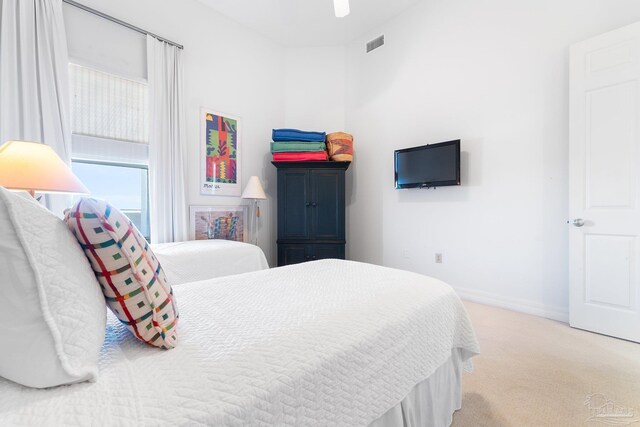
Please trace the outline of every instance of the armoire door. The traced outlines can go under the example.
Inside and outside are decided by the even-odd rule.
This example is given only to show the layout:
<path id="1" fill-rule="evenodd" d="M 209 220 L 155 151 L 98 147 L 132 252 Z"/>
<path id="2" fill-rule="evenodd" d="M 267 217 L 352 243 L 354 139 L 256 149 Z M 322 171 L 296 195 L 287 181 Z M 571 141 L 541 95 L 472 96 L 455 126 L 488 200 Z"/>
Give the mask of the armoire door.
<path id="1" fill-rule="evenodd" d="M 278 244 L 278 264 L 279 266 L 295 264 L 302 263 L 310 260 L 309 251 L 308 245 L 304 244 Z"/>
<path id="2" fill-rule="evenodd" d="M 284 240 L 289 239 L 309 239 L 311 234 L 310 210 L 311 210 L 310 176 L 309 172 L 305 170 L 287 169 L 278 170 L 278 239 Z"/>
<path id="3" fill-rule="evenodd" d="M 332 259 L 345 259 L 345 244 L 314 244 L 311 251 L 313 260 Z"/>
<path id="4" fill-rule="evenodd" d="M 311 211 L 312 233 L 312 238 L 319 240 L 345 240 L 345 197 L 344 172 L 336 170 L 327 170 L 317 169 L 311 171 L 311 193 L 312 207 Z"/>

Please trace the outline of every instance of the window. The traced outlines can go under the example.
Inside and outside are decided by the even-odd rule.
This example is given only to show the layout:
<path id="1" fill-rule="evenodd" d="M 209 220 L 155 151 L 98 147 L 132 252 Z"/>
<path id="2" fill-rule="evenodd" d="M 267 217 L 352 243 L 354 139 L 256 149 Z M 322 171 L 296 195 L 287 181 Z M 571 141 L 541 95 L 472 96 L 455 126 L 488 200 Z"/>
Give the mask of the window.
<path id="1" fill-rule="evenodd" d="M 149 238 L 148 128 L 148 89 L 146 83 L 132 80 L 70 63 L 72 138 L 72 168 L 74 172 L 90 190 L 92 197 L 100 198 L 108 201 L 128 216 L 145 237 Z"/>
<path id="2" fill-rule="evenodd" d="M 119 209 L 126 215 L 147 239 L 149 238 L 148 175 L 148 167 L 143 165 L 124 165 L 112 163 L 106 163 L 82 160 L 73 160 L 72 169 L 78 178 L 90 189 L 92 197 L 106 200 Z"/>

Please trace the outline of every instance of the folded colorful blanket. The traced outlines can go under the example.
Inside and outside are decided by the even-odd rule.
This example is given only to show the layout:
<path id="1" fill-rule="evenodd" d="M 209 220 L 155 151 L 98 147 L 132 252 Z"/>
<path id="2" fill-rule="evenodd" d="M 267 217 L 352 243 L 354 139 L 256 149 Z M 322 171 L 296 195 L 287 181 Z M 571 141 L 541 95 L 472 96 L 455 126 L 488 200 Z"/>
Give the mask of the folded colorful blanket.
<path id="1" fill-rule="evenodd" d="M 353 136 L 343 132 L 334 132 L 336 133 L 331 133 L 326 136 L 327 144 L 327 149 L 330 159 L 334 161 L 353 161 Z"/>
<path id="2" fill-rule="evenodd" d="M 326 146 L 324 142 L 313 142 L 293 141 L 282 142 L 271 142 L 271 153 L 282 152 L 311 152 L 324 151 L 326 150 Z"/>
<path id="3" fill-rule="evenodd" d="M 274 161 L 323 161 L 328 159 L 326 151 L 321 152 L 306 152 L 274 153 L 273 158 Z"/>
<path id="4" fill-rule="evenodd" d="M 324 142 L 327 134 L 323 132 L 303 131 L 295 129 L 272 129 L 272 139 L 277 142 L 282 141 L 295 141 L 318 142 Z"/>

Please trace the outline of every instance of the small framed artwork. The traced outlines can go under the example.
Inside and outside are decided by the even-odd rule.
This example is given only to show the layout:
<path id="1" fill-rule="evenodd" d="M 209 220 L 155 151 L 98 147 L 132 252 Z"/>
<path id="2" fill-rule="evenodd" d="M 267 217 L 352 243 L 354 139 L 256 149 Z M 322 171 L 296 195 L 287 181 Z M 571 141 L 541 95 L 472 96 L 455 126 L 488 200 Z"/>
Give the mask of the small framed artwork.
<path id="1" fill-rule="evenodd" d="M 241 196 L 241 178 L 240 145 L 242 128 L 240 118 L 228 114 L 220 113 L 208 108 L 201 108 L 200 113 L 201 134 L 200 138 L 201 154 L 201 195 Z"/>
<path id="2" fill-rule="evenodd" d="M 248 211 L 247 206 L 190 206 L 190 238 L 193 240 L 204 240 L 217 239 L 232 240 L 242 242 L 248 241 L 247 219 Z"/>

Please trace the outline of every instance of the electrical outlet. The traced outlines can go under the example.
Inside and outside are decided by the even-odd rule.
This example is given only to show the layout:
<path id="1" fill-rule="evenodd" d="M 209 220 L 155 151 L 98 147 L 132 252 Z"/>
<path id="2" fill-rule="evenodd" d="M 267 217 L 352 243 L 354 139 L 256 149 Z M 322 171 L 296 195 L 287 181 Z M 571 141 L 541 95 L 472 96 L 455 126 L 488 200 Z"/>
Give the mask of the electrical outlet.
<path id="1" fill-rule="evenodd" d="M 438 263 L 442 263 L 442 254 L 440 253 L 436 253 L 435 256 L 435 262 Z"/>
<path id="2" fill-rule="evenodd" d="M 409 260 L 410 256 L 408 249 L 406 249 L 406 248 L 402 250 L 402 257 Z"/>

